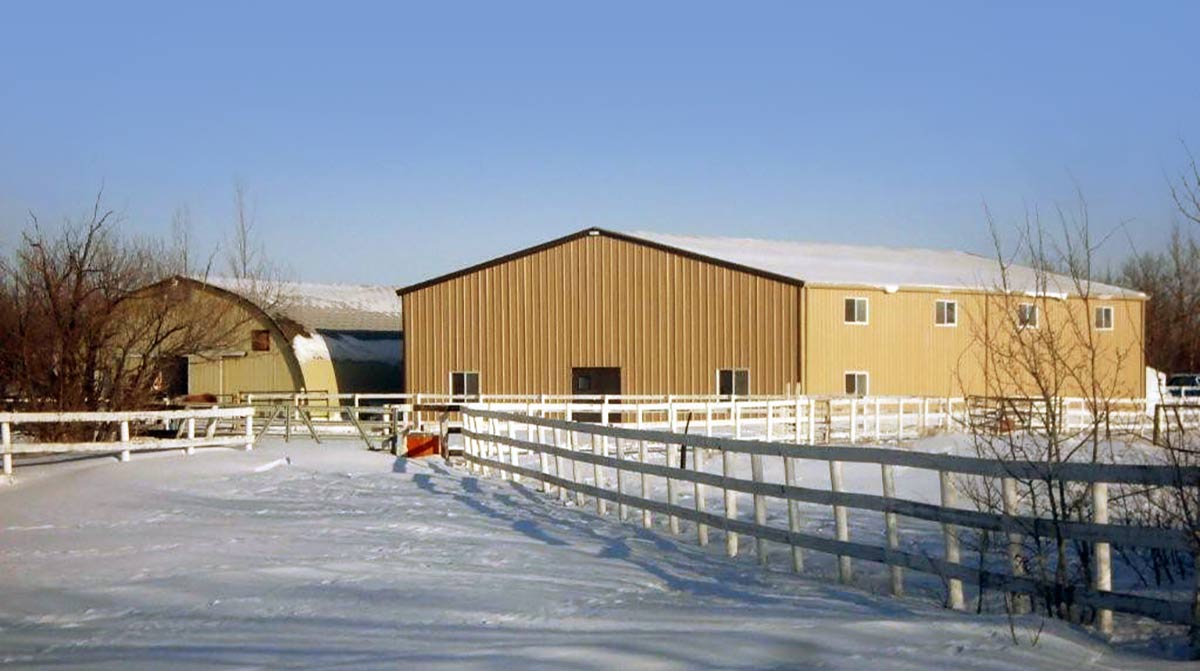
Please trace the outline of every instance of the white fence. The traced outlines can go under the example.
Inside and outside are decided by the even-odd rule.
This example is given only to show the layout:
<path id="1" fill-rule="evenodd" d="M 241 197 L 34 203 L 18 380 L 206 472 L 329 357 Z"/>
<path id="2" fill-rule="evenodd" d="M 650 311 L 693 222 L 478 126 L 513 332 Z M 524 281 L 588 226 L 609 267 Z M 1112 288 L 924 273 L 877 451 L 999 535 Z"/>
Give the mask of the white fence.
<path id="1" fill-rule="evenodd" d="M 640 509 L 643 524 L 650 527 L 653 515 L 666 515 L 670 532 L 681 533 L 681 522 L 693 523 L 698 542 L 707 545 L 710 529 L 723 531 L 728 555 L 738 554 L 740 535 L 753 538 L 760 561 L 766 562 L 768 542 L 788 546 L 793 570 L 802 571 L 805 549 L 836 555 L 839 579 L 851 582 L 853 559 L 888 565 L 892 593 L 903 593 L 905 569 L 935 575 L 945 581 L 949 606 L 964 609 L 964 582 L 988 590 L 1060 599 L 1062 587 L 1026 573 L 1022 554 L 1026 538 L 1058 536 L 1089 545 L 1095 558 L 1092 584 L 1071 586 L 1070 604 L 1096 609 L 1098 629 L 1111 632 L 1113 611 L 1136 614 L 1171 623 L 1198 623 L 1200 603 L 1112 591 L 1111 546 L 1155 548 L 1196 554 L 1193 540 L 1182 530 L 1109 523 L 1109 483 L 1155 487 L 1200 487 L 1200 468 L 1179 469 L 1163 466 L 1005 461 L 868 447 L 807 445 L 804 431 L 791 433 L 792 442 L 741 439 L 741 413 L 733 412 L 734 438 L 586 423 L 472 406 L 463 409 L 465 458 L 475 471 L 514 479 L 527 478 L 541 483 L 542 490 L 582 506 L 590 496 L 601 515 L 614 503 L 622 519 Z M 1083 483 L 1091 494 L 1091 520 L 1054 522 L 1019 508 L 1018 482 Z M 1001 534 L 1006 544 L 1007 567 L 963 562 L 960 527 Z M 943 538 L 942 557 L 901 550 L 899 516 L 940 524 Z M 940 505 L 895 497 L 895 472 L 898 467 L 937 472 L 940 489 Z M 958 507 L 957 477 L 989 478 L 1003 494 L 1002 514 Z M 843 463 L 875 464 L 880 468 L 882 496 L 844 491 Z M 833 538 L 801 531 L 800 503 L 831 507 L 835 522 Z M 848 509 L 882 514 L 885 531 L 882 538 L 850 540 Z M 802 459 L 828 463 L 830 488 L 826 490 L 798 485 L 795 475 Z M 767 524 L 767 499 L 787 504 L 787 529 Z M 782 459 L 782 480 L 772 481 L 764 476 L 764 459 Z M 741 455 L 750 458 L 751 479 L 735 475 L 733 458 Z M 724 510 L 718 513 L 707 510 L 707 489 L 721 492 Z M 655 477 L 666 482 L 666 499 L 654 498 L 648 482 Z M 738 508 L 744 496 L 752 499 L 753 521 L 738 518 Z M 680 503 L 685 486 L 693 492 L 691 506 Z M 704 469 L 714 456 L 720 462 L 719 474 Z M 691 467 L 682 459 L 691 448 Z"/>
<path id="2" fill-rule="evenodd" d="M 1109 400 L 1096 409 L 1084 398 L 1058 399 L 1053 413 L 1048 413 L 1044 402 L 1028 399 L 992 399 L 940 397 L 753 397 L 732 399 L 713 396 L 593 395 L 483 395 L 469 399 L 459 396 L 425 394 L 377 394 L 265 393 L 244 395 L 244 400 L 253 405 L 263 423 L 261 431 L 290 437 L 296 431 L 305 432 L 319 442 L 322 437 L 360 438 L 371 448 L 398 441 L 406 432 L 444 430 L 443 424 L 459 428 L 458 407 L 467 402 L 494 410 L 595 420 L 606 417 L 608 422 L 656 428 L 690 425 L 707 435 L 731 429 L 737 417 L 749 430 L 775 437 L 788 437 L 812 444 L 839 442 L 900 442 L 934 433 L 989 426 L 1001 430 L 1042 430 L 1047 417 L 1054 415 L 1063 431 L 1085 431 L 1093 428 L 1149 438 L 1158 426 L 1144 399 Z M 1200 426 L 1200 413 L 1191 413 L 1183 421 L 1189 426 Z"/>
<path id="3" fill-rule="evenodd" d="M 241 447 L 252 450 L 255 438 L 253 426 L 254 408 L 215 408 L 157 411 L 97 412 L 24 412 L 0 413 L 0 450 L 2 454 L 4 475 L 12 475 L 14 455 L 78 454 L 117 454 L 123 462 L 128 461 L 132 452 L 180 449 L 190 455 L 198 447 Z M 14 435 L 23 424 L 64 424 L 117 425 L 116 439 L 68 443 L 14 441 Z M 176 425 L 174 438 L 137 437 L 136 428 L 150 424 L 165 426 Z"/>

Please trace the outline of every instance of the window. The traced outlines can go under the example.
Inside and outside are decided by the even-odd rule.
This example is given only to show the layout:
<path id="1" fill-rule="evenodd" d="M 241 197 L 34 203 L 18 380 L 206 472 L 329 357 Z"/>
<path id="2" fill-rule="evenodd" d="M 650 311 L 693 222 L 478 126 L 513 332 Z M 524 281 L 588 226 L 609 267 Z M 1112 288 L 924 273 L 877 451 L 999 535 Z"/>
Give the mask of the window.
<path id="1" fill-rule="evenodd" d="M 869 385 L 869 378 L 868 373 L 857 371 L 849 371 L 845 373 L 845 391 L 846 395 L 863 397 L 868 395 Z"/>
<path id="2" fill-rule="evenodd" d="M 1097 330 L 1113 330 L 1113 308 L 1109 306 L 1102 306 L 1095 309 L 1094 325 Z"/>
<path id="3" fill-rule="evenodd" d="M 451 373 L 451 396 L 465 400 L 478 400 L 480 392 L 478 372 L 466 372 L 456 371 Z"/>
<path id="4" fill-rule="evenodd" d="M 251 347 L 252 351 L 270 351 L 270 334 L 269 330 L 264 329 L 260 330 L 253 330 L 251 336 Z"/>
<path id="5" fill-rule="evenodd" d="M 953 327 L 957 326 L 957 301 L 951 300 L 937 300 L 935 308 L 935 325 L 942 326 Z"/>
<path id="6" fill-rule="evenodd" d="M 866 298 L 856 298 L 846 298 L 844 304 L 844 322 L 848 324 L 868 324 L 868 302 Z"/>
<path id="7" fill-rule="evenodd" d="M 1038 308 L 1035 304 L 1027 303 L 1023 303 L 1018 306 L 1018 312 L 1017 316 L 1018 326 L 1022 328 L 1037 328 L 1039 324 Z"/>
<path id="8" fill-rule="evenodd" d="M 749 396 L 749 373 L 748 369 L 719 369 L 717 376 L 718 393 L 721 397 L 742 396 Z"/>

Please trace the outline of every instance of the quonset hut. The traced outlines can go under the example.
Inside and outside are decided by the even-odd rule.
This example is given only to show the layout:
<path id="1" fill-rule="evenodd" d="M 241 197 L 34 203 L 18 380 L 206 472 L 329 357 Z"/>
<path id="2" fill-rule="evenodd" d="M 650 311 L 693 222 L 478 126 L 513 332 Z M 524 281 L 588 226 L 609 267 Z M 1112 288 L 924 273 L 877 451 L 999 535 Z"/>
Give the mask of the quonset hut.
<path id="1" fill-rule="evenodd" d="M 292 282 L 255 282 L 225 278 L 196 279 L 177 276 L 167 281 L 177 299 L 195 301 L 198 309 L 210 309 L 234 324 L 228 347 L 187 357 L 186 384 L 176 383 L 190 395 L 213 395 L 223 399 L 256 392 L 314 392 L 343 393 L 400 392 L 403 384 L 400 304 L 393 287 Z M 207 301 L 221 301 L 217 307 Z"/>
<path id="2" fill-rule="evenodd" d="M 1094 349 L 1096 373 L 1109 397 L 1144 396 L 1142 337 L 1146 295 L 1115 286 L 1084 282 L 1013 265 L 1003 270 L 997 260 L 962 252 L 607 231 L 591 228 L 398 290 L 403 306 L 406 388 L 409 392 L 485 394 L 894 395 L 935 396 L 1030 394 L 1033 387 L 1013 360 L 1027 341 L 1052 358 L 1084 345 Z M 1079 378 L 1063 389 L 1074 396 L 1087 381 Z"/>

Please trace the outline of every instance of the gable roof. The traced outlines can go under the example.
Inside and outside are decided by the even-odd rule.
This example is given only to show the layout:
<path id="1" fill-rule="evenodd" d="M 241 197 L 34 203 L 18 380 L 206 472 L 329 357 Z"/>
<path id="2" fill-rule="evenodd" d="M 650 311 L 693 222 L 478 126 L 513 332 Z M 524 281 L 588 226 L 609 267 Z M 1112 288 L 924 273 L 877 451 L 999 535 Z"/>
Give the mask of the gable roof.
<path id="1" fill-rule="evenodd" d="M 252 281 L 220 277 L 209 277 L 197 280 L 235 294 L 253 303 L 274 317 L 293 322 L 308 331 L 323 330 L 379 332 L 399 332 L 401 328 L 401 306 L 392 287 L 376 285 L 330 284 L 299 282 L 267 281 L 260 284 Z"/>
<path id="2" fill-rule="evenodd" d="M 726 237 L 691 236 L 640 231 L 618 232 L 597 228 L 588 228 L 557 239 L 399 289 L 396 293 L 402 295 L 551 248 L 583 237 L 599 235 L 652 247 L 706 262 L 796 285 L 858 286 L 891 290 L 905 288 L 996 290 L 1002 285 L 1002 273 L 996 259 L 960 251 L 833 244 Z M 1039 287 L 1038 274 L 1030 267 L 1011 265 L 1007 272 L 1009 291 L 1031 293 L 1039 290 L 1050 294 L 1073 295 L 1080 293 L 1071 278 L 1055 274 L 1047 275 L 1044 287 Z M 1145 298 L 1145 294 L 1115 286 L 1094 282 L 1084 288 L 1093 296 Z"/>

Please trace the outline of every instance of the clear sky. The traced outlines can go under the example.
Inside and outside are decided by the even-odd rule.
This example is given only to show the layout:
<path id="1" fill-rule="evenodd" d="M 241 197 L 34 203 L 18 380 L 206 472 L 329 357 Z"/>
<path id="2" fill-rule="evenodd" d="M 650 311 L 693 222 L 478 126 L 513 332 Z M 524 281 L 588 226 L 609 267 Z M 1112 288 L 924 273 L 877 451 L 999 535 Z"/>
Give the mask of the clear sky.
<path id="1" fill-rule="evenodd" d="M 947 3 L 566 2 L 242 3 L 13 2 L 0 6 L 0 245 L 10 247 L 31 210 L 50 222 L 81 213 L 101 183 L 131 231 L 166 234 L 173 210 L 188 206 L 199 244 L 217 245 L 231 224 L 234 181 L 247 184 L 269 251 L 299 279 L 403 284 L 586 227 L 988 250 L 984 201 L 1009 225 L 1029 206 L 1049 210 L 1083 189 L 1097 229 L 1128 228 L 1108 254 L 1119 257 L 1132 237 L 1142 248 L 1164 241 L 1173 219 L 1166 178 L 1184 167 L 1183 140 L 1200 149 L 1200 2 Z"/>

